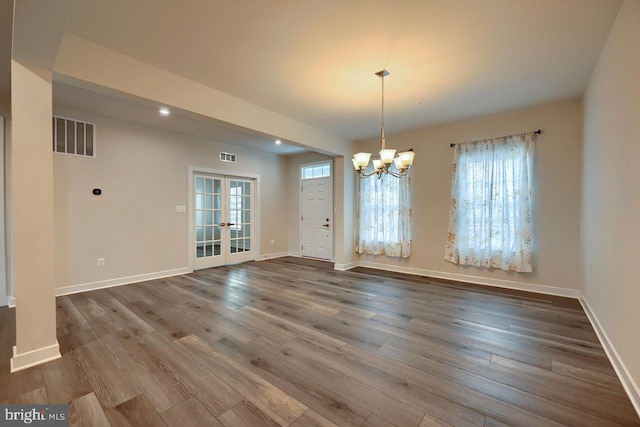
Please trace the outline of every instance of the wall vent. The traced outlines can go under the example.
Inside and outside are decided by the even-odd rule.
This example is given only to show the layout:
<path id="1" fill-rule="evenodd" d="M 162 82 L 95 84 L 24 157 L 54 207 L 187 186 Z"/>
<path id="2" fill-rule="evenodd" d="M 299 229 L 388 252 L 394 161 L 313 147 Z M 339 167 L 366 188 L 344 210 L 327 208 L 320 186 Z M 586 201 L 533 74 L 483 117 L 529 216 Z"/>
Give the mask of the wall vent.
<path id="1" fill-rule="evenodd" d="M 236 155 L 231 153 L 221 152 L 220 155 L 220 160 L 224 162 L 230 162 L 235 163 L 236 161 Z"/>
<path id="2" fill-rule="evenodd" d="M 82 156 L 87 157 L 96 157 L 96 141 L 95 137 L 96 127 L 94 123 L 83 122 L 67 118 L 54 116 L 52 121 L 53 127 L 53 151 L 57 153 Z"/>

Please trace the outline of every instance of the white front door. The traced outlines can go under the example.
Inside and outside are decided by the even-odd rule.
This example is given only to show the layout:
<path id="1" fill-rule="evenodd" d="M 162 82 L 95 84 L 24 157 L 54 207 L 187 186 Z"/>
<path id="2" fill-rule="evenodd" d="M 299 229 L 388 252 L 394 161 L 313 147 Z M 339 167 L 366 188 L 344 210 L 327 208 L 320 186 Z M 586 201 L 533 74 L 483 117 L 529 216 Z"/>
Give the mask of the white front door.
<path id="1" fill-rule="evenodd" d="M 333 258 L 333 212 L 332 177 L 322 177 L 324 178 L 303 179 L 301 187 L 302 193 L 302 228 L 301 232 L 302 254 L 304 256 L 329 260 Z"/>
<path id="2" fill-rule="evenodd" d="M 239 178 L 201 174 L 194 174 L 194 190 L 193 227 L 195 250 L 194 270 L 241 262 L 256 259 L 256 254 L 254 246 L 254 184 L 255 180 Z"/>

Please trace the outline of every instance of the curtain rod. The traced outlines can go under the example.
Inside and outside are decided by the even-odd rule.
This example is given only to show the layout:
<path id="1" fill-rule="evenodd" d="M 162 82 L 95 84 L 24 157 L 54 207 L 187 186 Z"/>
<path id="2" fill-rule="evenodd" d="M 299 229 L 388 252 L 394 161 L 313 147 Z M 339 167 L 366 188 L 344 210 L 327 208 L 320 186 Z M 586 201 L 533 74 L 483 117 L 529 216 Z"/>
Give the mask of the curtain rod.
<path id="1" fill-rule="evenodd" d="M 537 130 L 532 133 L 540 135 L 542 132 L 542 130 L 540 129 Z M 451 147 L 455 147 L 456 145 L 455 143 L 451 143 L 450 146 Z"/>

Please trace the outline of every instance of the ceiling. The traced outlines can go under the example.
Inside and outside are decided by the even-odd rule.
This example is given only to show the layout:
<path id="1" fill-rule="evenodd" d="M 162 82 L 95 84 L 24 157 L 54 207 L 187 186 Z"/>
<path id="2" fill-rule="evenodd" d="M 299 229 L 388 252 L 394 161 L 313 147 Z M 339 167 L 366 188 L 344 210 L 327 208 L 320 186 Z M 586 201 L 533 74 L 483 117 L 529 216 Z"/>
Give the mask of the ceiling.
<path id="1" fill-rule="evenodd" d="M 75 0 L 65 32 L 76 36 L 352 141 L 372 138 L 378 135 L 380 123 L 380 80 L 373 73 L 386 67 L 391 73 L 385 80 L 385 127 L 388 134 L 550 102 L 581 97 L 621 4 L 619 0 L 246 0 L 147 0 L 127 1 Z M 101 98 L 103 114 L 114 107 L 107 108 L 110 101 Z M 56 96 L 72 89 L 57 84 Z M 66 98 L 78 97 L 76 91 Z"/>
<path id="2" fill-rule="evenodd" d="M 80 87 L 54 80 L 53 93 L 54 105 L 92 113 L 134 123 L 172 131 L 191 136 L 255 150 L 263 151 L 279 155 L 293 155 L 308 151 L 306 148 L 299 147 L 288 141 L 282 141 L 279 145 L 275 145 L 275 140 L 269 136 L 207 117 L 201 116 L 191 112 L 170 107 L 170 116 L 166 117 L 159 115 L 158 103 L 129 96 L 118 96 L 112 92 L 107 95 L 97 90 L 91 90 L 85 87 Z"/>

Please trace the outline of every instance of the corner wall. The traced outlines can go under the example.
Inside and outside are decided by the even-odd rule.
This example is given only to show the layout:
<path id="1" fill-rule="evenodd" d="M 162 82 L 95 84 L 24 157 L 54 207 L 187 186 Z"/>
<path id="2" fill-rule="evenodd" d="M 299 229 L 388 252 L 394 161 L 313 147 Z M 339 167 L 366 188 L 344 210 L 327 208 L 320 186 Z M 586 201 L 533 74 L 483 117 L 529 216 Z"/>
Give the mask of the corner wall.
<path id="1" fill-rule="evenodd" d="M 287 206 L 287 161 L 284 157 L 224 144 L 72 110 L 56 105 L 54 114 L 96 123 L 97 158 L 54 154 L 56 287 L 58 294 L 129 281 L 140 281 L 158 276 L 182 273 L 188 266 L 188 213 L 176 213 L 176 205 L 188 205 L 188 165 L 228 171 L 230 175 L 243 172 L 260 175 L 261 255 L 287 251 L 288 232 L 287 221 L 282 219 L 282 206 Z M 220 151 L 237 153 L 238 162 L 234 164 L 218 161 Z M 98 257 L 107 259 L 105 267 L 96 267 Z M 93 196 L 92 188 L 102 188 L 102 196 Z M 277 241 L 275 245 L 269 245 L 272 239 Z"/>
<path id="2" fill-rule="evenodd" d="M 60 357 L 59 347 L 56 337 L 56 314 L 55 310 L 54 253 L 55 239 L 54 224 L 53 163 L 51 150 L 52 132 L 51 124 L 52 108 L 52 75 L 50 71 L 11 60 L 12 112 L 12 129 L 10 158 L 11 174 L 9 178 L 11 198 L 11 214 L 14 293 L 16 304 L 16 343 L 11 361 L 11 373 Z"/>
<path id="3" fill-rule="evenodd" d="M 589 83 L 584 101 L 584 138 L 582 224 L 585 287 L 584 296 L 605 338 L 605 343 L 621 363 L 617 368 L 623 382 L 632 396 L 636 408 L 640 414 L 640 335 L 637 328 L 640 323 L 640 220 L 640 170 L 637 163 L 640 157 L 640 57 L 637 52 L 640 41 L 640 2 L 627 0 L 622 5 Z"/>
<path id="4" fill-rule="evenodd" d="M 414 148 L 416 155 L 412 173 L 413 237 L 412 255 L 408 259 L 363 255 L 357 256 L 355 261 L 362 265 L 464 281 L 577 297 L 582 283 L 582 272 L 580 256 L 580 194 L 582 122 L 582 105 L 580 101 L 570 101 L 519 110 L 417 131 L 387 136 L 387 146 L 401 148 Z M 456 265 L 443 260 L 447 237 L 451 186 L 451 170 L 453 154 L 450 143 L 470 141 L 536 130 L 541 128 L 544 132 L 538 136 L 535 155 L 534 232 L 535 255 L 532 273 L 507 272 L 499 269 L 490 269 Z M 374 152 L 378 151 L 378 142 L 361 144 L 359 148 Z"/>

